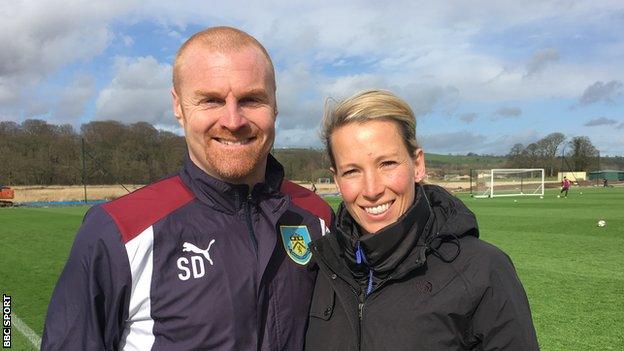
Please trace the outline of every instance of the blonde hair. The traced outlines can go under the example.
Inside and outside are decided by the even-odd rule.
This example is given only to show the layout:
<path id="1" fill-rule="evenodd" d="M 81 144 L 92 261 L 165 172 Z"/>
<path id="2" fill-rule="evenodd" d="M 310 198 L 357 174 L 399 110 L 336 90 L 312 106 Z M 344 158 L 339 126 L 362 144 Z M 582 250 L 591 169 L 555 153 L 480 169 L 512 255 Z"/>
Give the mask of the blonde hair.
<path id="1" fill-rule="evenodd" d="M 181 79 L 180 70 L 184 63 L 184 56 L 190 47 L 197 45 L 201 45 L 201 47 L 215 52 L 227 53 L 245 48 L 257 48 L 267 60 L 267 72 L 274 91 L 276 87 L 275 80 L 275 70 L 271 59 L 267 51 L 258 40 L 247 33 L 238 29 L 224 26 L 208 28 L 195 34 L 182 44 L 176 55 L 173 66 L 173 86 L 176 92 L 179 92 L 179 87 L 181 83 Z"/>
<path id="2" fill-rule="evenodd" d="M 383 120 L 395 122 L 397 126 L 405 146 L 410 155 L 414 156 L 419 147 L 416 138 L 416 120 L 413 111 L 406 102 L 389 91 L 379 90 L 368 90 L 359 93 L 351 97 L 340 102 L 333 108 L 326 104 L 322 125 L 321 137 L 325 145 L 327 154 L 333 167 L 335 167 L 335 161 L 332 150 L 331 139 L 332 133 L 338 128 L 345 125 L 353 123 L 363 123 L 374 120 Z"/>

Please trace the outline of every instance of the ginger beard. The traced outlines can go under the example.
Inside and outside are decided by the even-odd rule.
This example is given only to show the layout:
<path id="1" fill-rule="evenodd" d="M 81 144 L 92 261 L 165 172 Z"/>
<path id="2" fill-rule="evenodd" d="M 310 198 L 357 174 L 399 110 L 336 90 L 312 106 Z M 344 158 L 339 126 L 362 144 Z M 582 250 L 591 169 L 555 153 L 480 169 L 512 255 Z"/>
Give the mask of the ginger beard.
<path id="1" fill-rule="evenodd" d="M 252 174 L 260 170 L 264 173 L 266 166 L 266 159 L 272 147 L 275 133 L 273 129 L 265 132 L 251 126 L 236 133 L 230 133 L 222 131 L 218 131 L 213 133 L 210 130 L 204 138 L 204 143 L 206 146 L 204 152 L 204 159 L 209 168 L 217 174 L 219 178 L 227 180 L 236 183 L 241 183 Z M 246 140 L 251 139 L 248 143 L 241 147 L 236 147 L 236 149 L 228 150 L 228 147 L 223 145 L 224 141 L 231 140 Z"/>

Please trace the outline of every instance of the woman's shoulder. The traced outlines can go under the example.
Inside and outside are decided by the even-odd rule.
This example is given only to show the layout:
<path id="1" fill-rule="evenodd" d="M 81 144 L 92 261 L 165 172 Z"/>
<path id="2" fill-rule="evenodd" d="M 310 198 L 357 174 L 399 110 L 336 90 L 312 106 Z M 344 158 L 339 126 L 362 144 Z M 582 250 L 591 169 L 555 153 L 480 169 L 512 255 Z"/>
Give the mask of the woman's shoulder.
<path id="1" fill-rule="evenodd" d="M 460 241 L 461 252 L 458 256 L 458 261 L 462 262 L 468 265 L 475 265 L 485 267 L 497 267 L 502 264 L 511 264 L 511 259 L 508 254 L 498 247 L 482 239 L 472 236 L 466 236 L 459 239 Z"/>
<path id="2" fill-rule="evenodd" d="M 516 271 L 510 256 L 501 249 L 494 245 L 478 238 L 471 236 L 460 238 L 461 251 L 457 257 L 452 263 L 456 270 L 460 272 L 465 277 L 469 277 L 468 281 L 477 288 L 480 285 L 489 285 L 494 280 L 504 276 L 516 276 Z"/>

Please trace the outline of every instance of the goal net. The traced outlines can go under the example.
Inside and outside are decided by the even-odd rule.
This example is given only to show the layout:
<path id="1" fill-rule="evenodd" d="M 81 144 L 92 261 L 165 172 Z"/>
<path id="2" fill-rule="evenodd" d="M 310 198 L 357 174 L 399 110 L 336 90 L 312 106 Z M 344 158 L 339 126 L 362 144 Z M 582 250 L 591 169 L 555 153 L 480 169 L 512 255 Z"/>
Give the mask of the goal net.
<path id="1" fill-rule="evenodd" d="M 544 169 L 491 169 L 489 170 L 474 170 L 471 175 L 472 185 L 472 189 L 471 193 L 473 197 L 482 198 L 491 197 L 514 196 L 544 196 Z"/>

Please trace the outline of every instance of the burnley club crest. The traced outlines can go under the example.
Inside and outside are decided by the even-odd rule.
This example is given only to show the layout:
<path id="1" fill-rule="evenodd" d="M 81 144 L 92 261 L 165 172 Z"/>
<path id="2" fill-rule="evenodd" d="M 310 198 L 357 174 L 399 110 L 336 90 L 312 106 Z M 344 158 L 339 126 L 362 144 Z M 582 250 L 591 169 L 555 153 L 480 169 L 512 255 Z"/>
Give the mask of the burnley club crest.
<path id="1" fill-rule="evenodd" d="M 307 226 L 280 226 L 280 231 L 285 250 L 290 258 L 295 262 L 301 265 L 305 265 L 310 261 L 312 254 L 309 247 L 309 243 L 311 239 Z"/>

